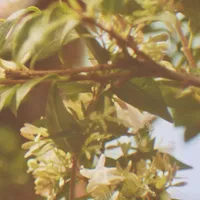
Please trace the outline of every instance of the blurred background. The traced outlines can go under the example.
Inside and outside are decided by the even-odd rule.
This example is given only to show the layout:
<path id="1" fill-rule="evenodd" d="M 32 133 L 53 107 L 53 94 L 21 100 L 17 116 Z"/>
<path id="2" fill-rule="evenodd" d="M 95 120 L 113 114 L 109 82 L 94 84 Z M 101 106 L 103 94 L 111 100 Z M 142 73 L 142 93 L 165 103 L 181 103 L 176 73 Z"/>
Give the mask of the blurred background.
<path id="1" fill-rule="evenodd" d="M 26 172 L 27 168 L 26 166 L 26 162 L 24 158 L 24 152 L 21 150 L 22 138 L 19 134 L 19 129 L 15 126 L 12 125 L 12 121 L 6 122 L 5 123 L 5 119 L 1 120 L 0 127 L 0 200 L 28 200 L 37 199 L 34 194 L 34 186 L 30 176 Z"/>
<path id="2" fill-rule="evenodd" d="M 35 195 L 34 189 L 34 185 L 32 177 L 26 173 L 27 169 L 26 161 L 24 158 L 24 151 L 20 148 L 24 141 L 19 132 L 20 128 L 17 122 L 15 117 L 9 110 L 5 110 L 0 113 L 0 200 L 37 200 L 42 199 Z M 14 12 L 20 9 L 33 5 L 39 1 L 37 0 L 0 0 L 0 18 L 6 18 Z"/>
<path id="3" fill-rule="evenodd" d="M 33 5 L 39 1 L 37 0 L 0 0 L 0 18 L 4 18 L 8 16 L 17 10 Z"/>

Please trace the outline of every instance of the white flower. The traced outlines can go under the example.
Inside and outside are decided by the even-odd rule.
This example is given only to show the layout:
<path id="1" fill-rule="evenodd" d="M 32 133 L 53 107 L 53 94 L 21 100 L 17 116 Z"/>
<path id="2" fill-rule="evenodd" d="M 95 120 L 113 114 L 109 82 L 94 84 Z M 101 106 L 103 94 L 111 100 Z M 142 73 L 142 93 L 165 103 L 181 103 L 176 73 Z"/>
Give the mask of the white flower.
<path id="1" fill-rule="evenodd" d="M 41 127 L 37 127 L 31 124 L 25 123 L 23 128 L 20 129 L 21 135 L 26 138 L 30 140 L 38 141 L 40 137 L 48 137 L 49 135 L 46 128 Z"/>
<path id="2" fill-rule="evenodd" d="M 119 196 L 119 191 L 115 191 L 111 197 L 110 200 L 117 200 Z"/>
<path id="3" fill-rule="evenodd" d="M 57 194 L 57 193 L 61 191 L 64 185 L 66 180 L 66 176 L 69 172 L 71 168 L 71 155 L 70 153 L 66 153 L 59 149 L 54 148 L 54 149 L 49 150 L 47 154 L 42 158 L 42 154 L 39 158 L 30 159 L 28 162 L 28 172 L 31 172 L 35 179 L 35 188 L 36 194 L 38 194 L 47 198 L 47 200 L 53 200 Z"/>
<path id="4" fill-rule="evenodd" d="M 94 192 L 94 190 L 102 186 L 106 186 L 116 184 L 124 180 L 124 177 L 120 176 L 119 173 L 116 168 L 113 168 L 105 167 L 105 156 L 106 155 L 102 154 L 97 165 L 95 169 L 88 169 L 82 168 L 80 171 L 81 175 L 82 175 L 90 180 L 89 181 L 87 188 L 88 193 L 90 193 Z"/>
<path id="5" fill-rule="evenodd" d="M 130 138 L 127 136 L 122 136 L 119 138 L 119 142 L 122 144 L 126 144 L 129 145 L 131 142 Z"/>
<path id="6" fill-rule="evenodd" d="M 141 129 L 145 127 L 151 120 L 155 118 L 155 116 L 150 114 L 146 112 L 141 112 L 136 108 L 122 101 L 123 100 L 115 99 L 118 100 L 114 102 L 115 108 L 116 106 L 117 116 L 118 118 L 121 123 L 125 126 L 129 128 L 131 128 L 131 133 L 136 133 Z"/>

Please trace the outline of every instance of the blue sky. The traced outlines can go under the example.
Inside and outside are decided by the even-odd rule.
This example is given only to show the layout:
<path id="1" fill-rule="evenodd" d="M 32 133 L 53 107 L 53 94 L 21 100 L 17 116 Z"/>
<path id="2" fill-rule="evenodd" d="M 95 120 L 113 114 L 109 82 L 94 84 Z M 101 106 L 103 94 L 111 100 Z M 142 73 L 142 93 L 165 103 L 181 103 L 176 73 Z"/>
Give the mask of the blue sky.
<path id="1" fill-rule="evenodd" d="M 199 157 L 200 151 L 200 136 L 198 136 L 194 139 L 187 143 L 185 143 L 183 138 L 184 134 L 184 128 L 180 127 L 176 128 L 171 124 L 161 119 L 159 119 L 154 123 L 153 128 L 153 136 L 156 136 L 156 144 L 161 147 L 173 147 L 170 153 L 183 162 L 192 166 L 193 166 L 193 170 L 186 170 L 179 173 L 178 175 L 185 178 L 183 180 L 188 182 L 188 185 L 181 187 L 172 188 L 169 192 L 173 194 L 173 197 L 179 198 L 182 200 L 200 200 L 200 191 L 199 187 L 200 173 L 200 161 Z"/>

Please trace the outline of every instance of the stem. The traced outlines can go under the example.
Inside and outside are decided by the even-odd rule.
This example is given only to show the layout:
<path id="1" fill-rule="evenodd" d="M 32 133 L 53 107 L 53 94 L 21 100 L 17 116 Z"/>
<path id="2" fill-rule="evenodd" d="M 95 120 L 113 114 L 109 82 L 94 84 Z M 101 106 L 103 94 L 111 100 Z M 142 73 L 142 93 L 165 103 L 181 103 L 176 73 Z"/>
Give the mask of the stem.
<path id="1" fill-rule="evenodd" d="M 26 82 L 28 80 L 22 80 L 24 79 L 19 80 L 5 79 L 1 80 L 0 81 L 0 85 L 9 85 L 22 84 Z"/>
<path id="2" fill-rule="evenodd" d="M 189 65 L 193 68 L 196 68 L 197 67 L 193 56 L 190 50 L 189 43 L 187 39 L 184 35 L 183 31 L 182 30 L 180 21 L 177 18 L 175 26 L 180 37 L 182 45 L 183 51 L 183 52 L 185 56 L 188 61 Z"/>
<path id="3" fill-rule="evenodd" d="M 148 193 L 146 197 L 148 199 L 146 200 L 151 200 L 150 196 L 149 195 Z"/>
<path id="4" fill-rule="evenodd" d="M 146 77 L 161 78 L 165 78 L 184 83 L 187 86 L 191 85 L 193 86 L 200 87 L 200 78 L 197 76 L 192 75 L 185 73 L 178 72 L 170 70 L 156 63 L 149 58 L 145 55 L 143 53 L 142 57 L 143 56 L 141 60 L 139 60 L 131 59 L 132 65 L 132 67 L 130 62 L 128 67 L 125 67 L 125 65 L 121 66 L 122 70 L 118 72 L 114 72 L 107 75 L 102 75 L 95 73 L 84 74 L 80 74 L 80 71 L 77 70 L 79 74 L 78 75 L 74 75 L 72 74 L 76 71 L 70 72 L 71 74 L 70 78 L 65 80 L 57 80 L 60 81 L 66 82 L 81 81 L 87 81 L 103 83 L 108 83 L 113 80 L 121 81 L 126 80 L 126 76 L 127 78 L 127 82 L 130 78 L 137 77 Z M 21 84 L 26 82 L 30 79 L 33 78 L 32 75 L 39 75 L 46 74 L 44 73 L 49 74 L 49 71 L 38 72 L 36 71 L 32 73 L 32 71 L 30 71 L 31 76 L 30 78 L 27 74 L 26 79 L 16 79 L 18 80 L 8 79 L 0 80 L 0 85 L 10 85 Z M 19 75 L 20 76 L 21 76 L 21 72 L 13 71 L 12 73 L 14 77 Z M 91 68 L 90 70 L 86 69 L 83 71 L 96 71 L 90 67 Z M 50 82 L 54 80 L 52 80 L 46 80 L 43 82 Z M 113 66 L 111 65 L 108 69 L 112 69 Z M 129 71 L 125 71 L 124 69 L 129 69 Z M 139 69 L 136 72 L 135 69 Z"/>
<path id="5" fill-rule="evenodd" d="M 101 84 L 97 90 L 98 91 L 94 91 L 92 100 L 90 102 L 88 106 L 86 111 L 86 115 L 88 115 L 92 112 L 95 105 L 99 99 L 99 98 L 101 94 L 104 90 L 105 85 L 103 84 Z"/>
<path id="6" fill-rule="evenodd" d="M 69 76 L 71 77 L 66 79 L 56 80 L 59 82 L 68 82 L 85 81 L 89 81 L 93 82 L 102 83 L 103 84 L 108 83 L 112 80 L 114 80 L 118 79 L 118 80 L 122 78 L 122 79 L 127 76 L 132 72 L 129 71 L 123 71 L 119 72 L 114 72 L 107 75 L 91 74 L 81 74 Z M 31 78 L 27 79 L 22 79 L 18 80 L 8 79 L 0 80 L 0 85 L 9 85 L 22 84 L 28 81 L 29 80 L 31 80 Z M 54 81 L 53 79 L 51 80 L 45 80 L 42 82 L 50 82 Z M 139 77 L 138 75 L 137 77 Z"/>
<path id="7" fill-rule="evenodd" d="M 76 156 L 73 156 L 72 161 L 72 169 L 71 173 L 70 186 L 69 200 L 74 200 L 75 198 L 75 193 L 76 179 L 77 164 L 77 161 L 75 157 Z"/>
<path id="8" fill-rule="evenodd" d="M 98 65 L 92 66 L 85 66 L 73 68 L 68 69 L 50 70 L 43 70 L 45 71 L 39 70 L 37 71 L 35 70 L 16 71 L 10 70 L 5 71 L 6 77 L 9 77 L 17 79 L 26 79 L 35 77 L 39 77 L 44 76 L 49 74 L 66 75 L 64 76 L 68 75 L 70 76 L 76 74 L 82 73 L 86 73 L 98 71 L 109 70 L 117 68 L 121 68 L 121 66 L 119 65 L 100 64 L 99 64 Z"/>

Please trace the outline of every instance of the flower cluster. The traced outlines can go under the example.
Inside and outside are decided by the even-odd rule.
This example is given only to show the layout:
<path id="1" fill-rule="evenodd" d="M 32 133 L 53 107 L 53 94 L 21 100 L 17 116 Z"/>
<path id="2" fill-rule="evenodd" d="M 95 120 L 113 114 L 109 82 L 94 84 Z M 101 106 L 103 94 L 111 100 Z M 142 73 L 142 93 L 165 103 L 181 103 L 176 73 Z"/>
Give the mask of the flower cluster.
<path id="1" fill-rule="evenodd" d="M 152 160 L 149 159 L 145 160 L 141 159 L 140 162 L 137 163 L 137 168 L 136 166 L 137 172 L 137 174 L 140 179 L 147 184 L 152 188 L 156 188 L 156 190 L 163 190 L 166 188 L 171 186 L 172 185 L 172 181 L 174 180 L 176 172 L 178 168 L 176 164 L 170 164 L 169 158 L 170 157 L 165 154 L 157 153 L 155 157 L 154 156 Z"/>
<path id="2" fill-rule="evenodd" d="M 104 154 L 102 154 L 97 165 L 95 169 L 88 169 L 82 168 L 80 171 L 81 175 L 87 178 L 88 179 L 87 192 L 95 199 L 109 199 L 109 198 L 113 200 L 122 199 L 126 199 L 136 197 L 141 197 L 145 196 L 148 192 L 151 192 L 147 184 L 146 184 L 131 170 L 132 166 L 132 162 L 129 162 L 128 166 L 124 169 L 122 169 L 119 165 L 116 167 L 105 167 L 105 158 Z"/>
<path id="3" fill-rule="evenodd" d="M 80 170 L 80 174 L 88 179 L 89 179 L 89 181 L 87 187 L 87 192 L 91 194 L 95 199 L 103 198 L 104 197 L 105 199 L 112 194 L 112 192 L 115 188 L 115 186 L 124 180 L 124 177 L 120 175 L 120 174 L 116 168 L 113 168 L 105 167 L 105 158 L 104 154 L 102 154 L 97 165 L 95 169 L 87 169 L 83 168 Z"/>
<path id="4" fill-rule="evenodd" d="M 57 148 L 52 140 L 46 137 L 50 136 L 49 135 L 46 128 L 39 128 L 30 124 L 26 124 L 21 130 L 21 135 L 30 140 L 22 145 L 22 148 L 28 150 L 24 157 L 32 157 L 28 161 L 28 172 L 31 172 L 35 179 L 35 187 L 36 193 L 47 198 L 48 200 L 55 199 L 58 192 L 60 192 L 69 177 L 69 173 L 71 168 L 71 154 L 63 151 Z"/>
<path id="5" fill-rule="evenodd" d="M 95 169 L 87 169 L 83 167 L 81 168 L 80 173 L 83 176 L 88 179 L 87 192 L 96 200 L 108 200 L 106 199 L 115 200 L 125 200 L 138 198 L 141 199 L 149 197 L 153 199 L 157 198 L 159 196 L 165 195 L 170 196 L 165 189 L 173 185 L 172 182 L 174 181 L 176 172 L 178 168 L 176 164 L 171 164 L 168 156 L 164 154 L 158 153 L 153 158 L 152 156 L 152 160 L 148 159 L 144 160 L 142 159 L 134 165 L 130 161 L 124 169 L 118 163 L 116 167 L 105 167 L 105 155 L 103 154 L 101 155 L 98 163 Z M 182 184 L 181 182 L 177 184 Z"/>

